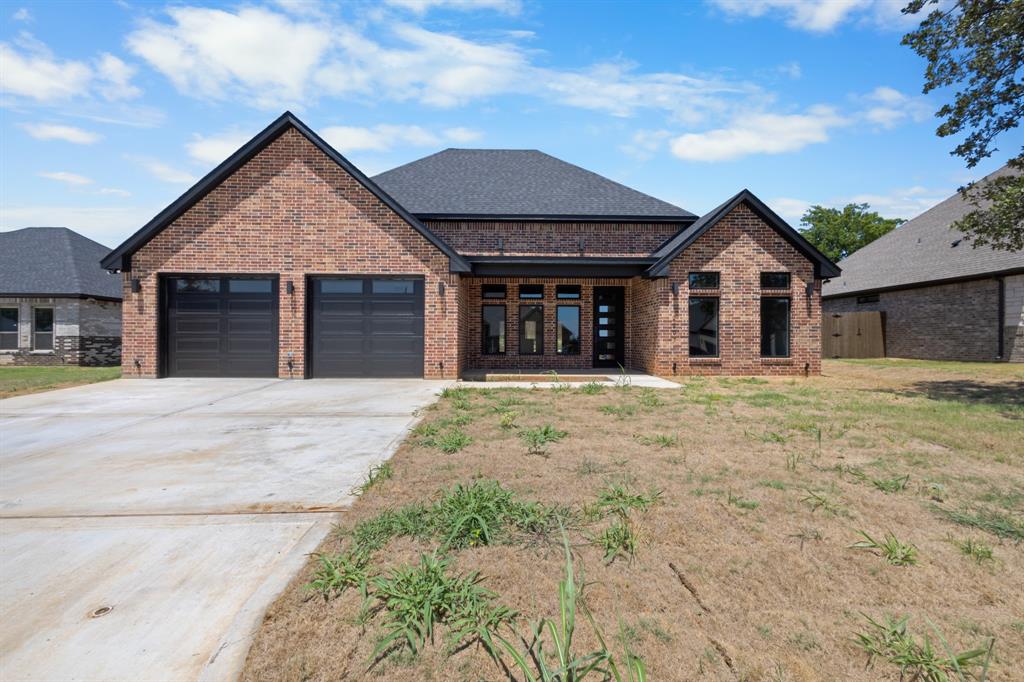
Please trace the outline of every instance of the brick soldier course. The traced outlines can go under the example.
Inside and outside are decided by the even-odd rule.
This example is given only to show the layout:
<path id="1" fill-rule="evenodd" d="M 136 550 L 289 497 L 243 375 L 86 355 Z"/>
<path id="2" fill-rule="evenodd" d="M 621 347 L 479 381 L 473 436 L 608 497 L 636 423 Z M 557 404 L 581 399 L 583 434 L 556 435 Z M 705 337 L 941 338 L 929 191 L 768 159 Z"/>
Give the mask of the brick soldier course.
<path id="1" fill-rule="evenodd" d="M 658 374 L 806 374 L 820 371 L 820 282 L 839 271 L 750 193 L 745 191 L 702 218 L 536 151 L 451 150 L 368 179 L 289 113 L 284 115 L 104 260 L 104 266 L 123 273 L 123 365 L 126 376 L 161 376 L 162 277 L 205 274 L 269 275 L 277 278 L 278 337 L 277 376 L 302 378 L 308 375 L 310 278 L 320 275 L 422 277 L 422 377 L 454 378 L 469 370 L 587 370 L 594 362 L 594 286 L 623 286 L 625 366 Z M 720 272 L 720 305 L 719 358 L 689 358 L 688 273 L 696 271 Z M 790 354 L 784 358 L 761 358 L 760 298 L 763 294 L 790 298 Z M 519 353 L 519 305 L 543 305 L 543 355 Z M 505 353 L 483 354 L 481 313 L 483 304 L 505 304 Z M 558 305 L 580 306 L 579 354 L 556 353 Z M 783 290 L 762 291 L 761 272 L 790 272 L 790 286 Z M 519 300 L 520 284 L 543 284 L 542 299 Z M 505 284 L 505 300 L 484 299 L 485 284 Z M 579 285 L 579 299 L 556 299 L 557 285 Z M 500 165 L 501 182 L 486 188 L 487 173 Z M 460 185 L 459 172 L 474 173 L 478 181 Z M 454 155 L 459 164 L 445 170 Z"/>

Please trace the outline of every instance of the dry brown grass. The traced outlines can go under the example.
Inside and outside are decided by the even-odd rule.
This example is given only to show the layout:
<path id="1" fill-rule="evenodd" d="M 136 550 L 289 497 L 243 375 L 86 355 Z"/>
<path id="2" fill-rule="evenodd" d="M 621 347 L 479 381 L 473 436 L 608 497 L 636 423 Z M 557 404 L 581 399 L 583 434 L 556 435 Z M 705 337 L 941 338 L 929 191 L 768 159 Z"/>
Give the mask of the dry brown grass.
<path id="1" fill-rule="evenodd" d="M 636 518 L 643 538 L 634 562 L 603 563 L 602 551 L 587 541 L 601 525 L 572 530 L 573 547 L 586 575 L 585 600 L 608 637 L 622 631 L 646 663 L 651 680 L 774 680 L 899 679 L 899 671 L 880 660 L 870 672 L 852 636 L 864 626 L 863 616 L 909 615 L 919 634 L 929 633 L 924 618 L 930 618 L 958 651 L 996 638 L 990 680 L 1020 679 L 1024 655 L 1024 544 L 951 523 L 935 510 L 983 509 L 1020 524 L 1024 517 L 1024 370 L 1006 365 L 826 361 L 824 375 L 807 380 L 715 379 L 681 381 L 681 388 L 650 393 L 606 387 L 594 396 L 576 390 L 516 392 L 519 428 L 550 424 L 569 433 L 543 456 L 529 455 L 515 429 L 501 429 L 495 404 L 509 389 L 473 389 L 467 402 L 444 399 L 423 414 L 425 423 L 463 412 L 473 420 L 462 428 L 474 441 L 456 454 L 445 454 L 408 439 L 393 459 L 394 477 L 376 484 L 344 516 L 340 533 L 326 540 L 321 552 L 336 552 L 345 544 L 344 531 L 384 509 L 431 499 L 431 493 L 471 479 L 495 479 L 528 499 L 583 508 L 608 481 L 629 481 L 637 490 L 661 489 L 661 502 Z M 303 589 L 313 572 L 310 564 L 271 607 L 246 662 L 245 680 L 493 680 L 508 679 L 478 646 L 448 656 L 439 644 L 417 658 L 398 656 L 368 667 L 379 631 L 379 616 L 360 623 L 360 598 L 353 590 L 328 601 Z M 523 614 L 520 627 L 556 613 L 562 562 L 558 547 L 503 545 L 462 550 L 454 561 L 461 570 L 480 570 L 501 601 Z M 919 549 L 918 565 L 893 567 L 871 552 L 849 548 L 862 529 L 880 537 L 889 531 Z M 376 554 L 375 570 L 416 559 L 435 545 L 401 539 Z M 980 563 L 963 554 L 954 540 L 979 539 L 993 546 L 995 560 Z M 870 481 L 910 476 L 904 491 L 885 494 Z M 580 652 L 595 644 L 585 624 L 579 639 Z M 679 437 L 664 447 L 651 439 L 658 434 Z M 814 510 L 808 490 L 830 503 Z"/>

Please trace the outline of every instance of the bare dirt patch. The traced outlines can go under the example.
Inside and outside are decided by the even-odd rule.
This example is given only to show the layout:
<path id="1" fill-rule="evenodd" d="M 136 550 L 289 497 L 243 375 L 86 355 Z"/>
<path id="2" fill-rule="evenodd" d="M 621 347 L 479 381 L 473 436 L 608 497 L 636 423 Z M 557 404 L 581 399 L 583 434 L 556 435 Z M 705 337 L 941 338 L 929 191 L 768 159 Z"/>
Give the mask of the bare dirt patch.
<path id="1" fill-rule="evenodd" d="M 1005 365 L 832 361 L 814 379 L 692 379 L 671 390 L 578 386 L 554 390 L 472 389 L 449 396 L 430 408 L 391 461 L 391 470 L 371 484 L 319 551 L 330 556 L 352 548 L 351 529 L 383 512 L 418 503 L 429 505 L 458 483 L 496 480 L 520 499 L 574 510 L 569 535 L 578 567 L 585 573 L 584 601 L 616 652 L 624 641 L 643 659 L 651 680 L 772 680 L 899 679 L 899 669 L 880 659 L 866 672 L 867 655 L 855 642 L 855 634 L 868 630 L 865 618 L 910 617 L 910 630 L 941 648 L 929 619 L 956 652 L 995 641 L 989 674 L 991 680 L 1012 680 L 1024 669 L 1024 495 L 1024 370 Z M 478 643 L 452 653 L 444 646 L 443 627 L 417 657 L 402 651 L 372 663 L 384 616 L 354 588 L 328 599 L 306 588 L 318 565 L 313 559 L 268 612 L 246 663 L 245 680 L 501 680 L 510 678 Z M 556 533 L 514 533 L 494 544 L 447 551 L 454 571 L 479 571 L 498 602 L 518 612 L 520 633 L 541 617 L 556 617 L 564 560 Z M 628 517 L 637 539 L 633 560 L 621 554 L 611 562 L 597 540 L 615 519 L 594 513 L 595 503 L 608 485 L 659 496 L 655 504 Z M 438 538 L 397 537 L 373 554 L 368 570 L 376 575 L 400 565 L 413 565 L 443 544 Z M 861 530 L 879 540 L 890 534 L 917 549 L 913 565 L 891 565 L 881 551 L 852 548 Z M 566 434 L 539 447 L 522 433 L 547 425 Z M 598 645 L 591 629 L 581 617 L 575 648 L 584 654 Z"/>

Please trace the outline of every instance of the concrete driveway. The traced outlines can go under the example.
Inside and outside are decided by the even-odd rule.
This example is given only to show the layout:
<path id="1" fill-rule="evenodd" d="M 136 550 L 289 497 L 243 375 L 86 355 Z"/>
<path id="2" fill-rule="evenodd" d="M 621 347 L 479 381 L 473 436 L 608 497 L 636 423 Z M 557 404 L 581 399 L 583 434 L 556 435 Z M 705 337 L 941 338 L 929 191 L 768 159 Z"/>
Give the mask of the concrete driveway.
<path id="1" fill-rule="evenodd" d="M 411 380 L 123 380 L 0 400 L 0 680 L 228 680 L 240 670 L 252 633 L 267 606 L 300 567 L 351 500 L 350 492 L 371 466 L 389 457 L 415 418 L 414 411 L 430 403 L 446 382 Z"/>

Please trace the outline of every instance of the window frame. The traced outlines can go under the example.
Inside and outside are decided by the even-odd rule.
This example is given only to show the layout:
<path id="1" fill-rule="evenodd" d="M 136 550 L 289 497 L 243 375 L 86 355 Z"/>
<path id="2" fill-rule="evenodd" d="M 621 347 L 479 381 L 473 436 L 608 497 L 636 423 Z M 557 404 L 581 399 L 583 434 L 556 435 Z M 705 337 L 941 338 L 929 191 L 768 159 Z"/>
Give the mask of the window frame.
<path id="1" fill-rule="evenodd" d="M 693 358 L 721 358 L 721 333 L 720 335 L 721 314 L 720 305 L 722 299 L 718 296 L 689 296 L 687 304 L 688 334 L 687 341 L 687 347 L 688 357 Z M 692 351 L 693 346 L 690 342 L 690 336 L 694 333 L 692 327 L 692 316 L 689 314 L 694 301 L 711 300 L 715 302 L 715 354 L 708 353 L 694 354 Z"/>
<path id="2" fill-rule="evenodd" d="M 556 305 L 556 331 L 555 346 L 556 354 L 566 356 L 580 355 L 582 351 L 582 323 L 581 306 L 577 304 Z M 576 347 L 575 351 L 566 351 L 561 348 L 562 342 L 562 338 L 561 331 L 562 327 L 559 315 L 562 309 L 575 309 L 577 330 L 575 335 Z"/>
<path id="3" fill-rule="evenodd" d="M 0 307 L 0 311 L 14 310 L 14 330 L 10 332 L 0 331 L 0 352 L 7 351 L 16 351 L 19 349 L 20 317 L 20 309 L 16 306 L 6 306 Z M 2 339 L 7 336 L 13 336 L 14 344 L 10 347 L 3 346 Z"/>
<path id="4" fill-rule="evenodd" d="M 545 306 L 541 303 L 528 303 L 519 305 L 518 332 L 518 340 L 517 351 L 519 355 L 535 356 L 540 356 L 544 355 L 544 323 L 544 312 Z M 537 351 L 523 352 L 524 340 L 524 311 L 528 309 L 537 309 L 540 311 L 541 321 L 538 330 Z"/>
<path id="5" fill-rule="evenodd" d="M 690 290 L 701 291 L 715 291 L 720 289 L 721 281 L 721 275 L 720 271 L 692 271 L 687 274 L 687 285 Z M 715 282 L 714 286 L 699 286 L 694 283 L 696 277 L 704 276 L 713 274 L 715 278 Z"/>
<path id="6" fill-rule="evenodd" d="M 507 329 L 508 324 L 507 315 L 507 307 L 505 303 L 495 304 L 485 303 L 481 305 L 481 354 L 489 356 L 500 355 L 506 355 L 508 346 Z M 501 333 L 499 347 L 504 346 L 503 350 L 495 351 L 488 350 L 487 342 L 488 338 L 485 332 L 487 327 L 485 313 L 485 308 L 500 308 L 502 311 L 502 318 Z"/>
<path id="7" fill-rule="evenodd" d="M 776 290 L 780 291 L 785 290 L 790 290 L 792 286 L 792 274 L 788 271 L 761 271 L 759 284 L 761 289 Z M 783 286 L 770 286 L 765 284 L 765 276 L 785 275 L 786 279 L 786 284 Z"/>
<path id="8" fill-rule="evenodd" d="M 879 294 L 869 294 L 867 295 L 857 296 L 856 301 L 856 305 L 863 305 L 880 302 L 880 298 Z"/>
<path id="9" fill-rule="evenodd" d="M 544 284 L 520 284 L 518 290 L 518 297 L 520 300 L 539 301 L 543 301 L 546 294 Z M 540 293 L 526 293 L 526 289 L 535 289 Z"/>
<path id="10" fill-rule="evenodd" d="M 767 359 L 787 359 L 792 357 L 791 339 L 792 337 L 792 296 L 761 296 L 759 305 L 760 341 L 759 347 L 760 349 L 760 357 Z M 765 354 L 764 350 L 765 346 L 765 322 L 764 305 L 765 301 L 786 301 L 786 329 L 785 354 Z"/>
<path id="11" fill-rule="evenodd" d="M 481 299 L 486 300 L 505 300 L 507 297 L 507 285 L 503 283 L 486 283 L 481 285 Z"/>
<path id="12" fill-rule="evenodd" d="M 556 299 L 561 300 L 582 300 L 582 289 L 581 285 L 566 285 L 556 285 Z"/>
<path id="13" fill-rule="evenodd" d="M 55 306 L 32 306 L 32 330 L 31 347 L 33 351 L 42 352 L 55 352 L 55 333 L 56 329 Z M 37 329 L 37 311 L 49 309 L 51 318 L 50 323 L 51 328 L 49 332 L 39 332 Z M 40 348 L 38 344 L 38 337 L 40 334 L 49 335 L 50 341 L 50 348 Z"/>

